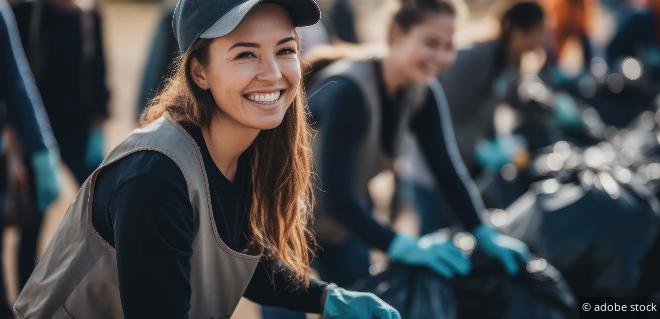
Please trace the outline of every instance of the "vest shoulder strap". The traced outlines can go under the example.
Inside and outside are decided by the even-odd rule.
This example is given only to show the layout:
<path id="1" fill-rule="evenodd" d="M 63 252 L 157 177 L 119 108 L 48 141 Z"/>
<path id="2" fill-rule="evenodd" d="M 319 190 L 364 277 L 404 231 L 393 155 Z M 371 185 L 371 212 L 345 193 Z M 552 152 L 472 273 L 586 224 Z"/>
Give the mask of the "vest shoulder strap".
<path id="1" fill-rule="evenodd" d="M 99 168 L 99 170 L 133 153 L 141 151 L 155 151 L 164 154 L 178 166 L 185 179 L 189 198 L 196 215 L 199 210 L 199 206 L 209 204 L 206 200 L 202 200 L 208 191 L 208 182 L 202 157 L 198 146 L 191 136 L 167 114 L 144 127 L 134 131 L 107 156 Z M 195 222 L 198 223 L 199 215 L 195 217 Z"/>

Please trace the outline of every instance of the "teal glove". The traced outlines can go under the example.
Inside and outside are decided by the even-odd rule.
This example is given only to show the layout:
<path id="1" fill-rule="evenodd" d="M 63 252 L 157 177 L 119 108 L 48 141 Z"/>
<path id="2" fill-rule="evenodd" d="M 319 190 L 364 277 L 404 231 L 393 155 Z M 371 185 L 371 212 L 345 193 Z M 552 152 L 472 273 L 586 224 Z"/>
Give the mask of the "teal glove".
<path id="1" fill-rule="evenodd" d="M 339 287 L 334 284 L 330 284 L 327 288 L 327 296 L 325 301 L 322 319 L 348 318 L 361 319 L 400 319 L 401 317 L 397 310 L 373 294 L 346 290 Z"/>
<path id="2" fill-rule="evenodd" d="M 525 141 L 521 136 L 508 135 L 498 137 L 490 141 L 482 140 L 477 144 L 475 151 L 475 156 L 478 163 L 487 170 L 492 171 L 498 170 L 505 165 L 512 162 L 516 154 L 525 148 Z"/>
<path id="3" fill-rule="evenodd" d="M 552 118 L 555 124 L 556 125 L 561 128 L 579 128 L 584 126 L 584 123 L 578 105 L 572 97 L 565 93 L 558 93 L 555 99 L 553 110 Z"/>
<path id="4" fill-rule="evenodd" d="M 561 68 L 556 65 L 550 67 L 550 80 L 554 86 L 564 86 L 569 84 L 571 80 L 571 79 Z"/>
<path id="5" fill-rule="evenodd" d="M 37 203 L 37 207 L 40 212 L 44 211 L 56 200 L 60 193 L 61 184 L 60 180 L 59 163 L 59 156 L 57 151 L 45 149 L 34 153 L 31 157 L 31 163 L 34 173 L 36 187 Z"/>
<path id="6" fill-rule="evenodd" d="M 388 250 L 388 254 L 391 260 L 400 262 L 404 264 L 428 267 L 446 278 L 451 278 L 457 274 L 465 275 L 469 273 L 470 269 L 470 262 L 452 242 L 446 234 L 437 233 L 433 233 L 422 237 L 418 240 L 404 235 L 397 235 L 392 242 Z"/>
<path id="7" fill-rule="evenodd" d="M 104 153 L 104 139 L 102 130 L 99 126 L 92 129 L 89 135 L 85 157 L 85 164 L 89 169 L 94 169 L 103 161 Z"/>
<path id="8" fill-rule="evenodd" d="M 488 226 L 481 224 L 474 230 L 473 234 L 477 240 L 477 245 L 485 251 L 489 255 L 499 261 L 510 275 L 514 275 L 518 273 L 522 264 L 527 260 L 529 254 L 527 246 L 522 242 L 517 239 L 498 233 L 496 230 Z"/>
<path id="9" fill-rule="evenodd" d="M 660 68 L 660 47 L 652 46 L 653 47 L 648 47 L 642 51 L 641 56 L 642 63 L 644 68 L 650 73 L 657 72 Z"/>

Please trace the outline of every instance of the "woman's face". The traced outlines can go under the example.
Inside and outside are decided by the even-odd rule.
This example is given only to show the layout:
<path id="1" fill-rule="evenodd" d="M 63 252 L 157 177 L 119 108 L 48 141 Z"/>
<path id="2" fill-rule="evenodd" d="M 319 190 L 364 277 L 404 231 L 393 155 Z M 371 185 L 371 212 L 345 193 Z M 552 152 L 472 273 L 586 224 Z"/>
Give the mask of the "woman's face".
<path id="1" fill-rule="evenodd" d="M 195 60 L 191 64 L 193 80 L 203 89 L 209 89 L 220 111 L 219 118 L 240 126 L 260 130 L 275 128 L 281 123 L 287 108 L 291 105 L 298 90 L 301 77 L 301 71 L 293 24 L 287 12 L 280 6 L 268 3 L 259 5 L 251 12 L 232 33 L 226 36 L 214 39 L 209 48 L 208 63 L 204 66 Z"/>
<path id="2" fill-rule="evenodd" d="M 427 84 L 446 68 L 453 63 L 455 56 L 455 51 L 453 43 L 453 38 L 455 27 L 455 18 L 447 14 L 437 14 L 431 13 L 423 21 L 412 26 L 405 32 L 396 26 L 390 45 L 390 56 L 394 58 L 393 61 L 398 64 L 398 68 L 407 81 L 419 84 Z"/>
<path id="3" fill-rule="evenodd" d="M 518 59 L 525 53 L 542 48 L 545 40 L 545 23 L 540 23 L 526 31 L 516 27 L 511 33 L 511 37 L 509 41 L 509 52 L 513 52 L 518 55 L 516 56 Z"/>

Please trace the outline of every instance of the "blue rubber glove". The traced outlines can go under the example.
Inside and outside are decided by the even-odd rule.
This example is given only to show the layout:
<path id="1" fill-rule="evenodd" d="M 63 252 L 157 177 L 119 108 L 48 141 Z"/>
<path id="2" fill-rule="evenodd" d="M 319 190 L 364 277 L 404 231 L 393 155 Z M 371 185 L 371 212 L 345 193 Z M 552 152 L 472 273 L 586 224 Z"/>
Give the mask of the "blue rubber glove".
<path id="1" fill-rule="evenodd" d="M 489 141 L 485 140 L 478 141 L 475 151 L 475 157 L 478 163 L 487 170 L 492 171 L 498 170 L 505 165 L 512 162 L 514 157 L 521 151 L 525 149 L 525 142 L 522 137 L 513 135 L 508 135 L 506 136 L 501 136 Z"/>
<path id="2" fill-rule="evenodd" d="M 57 151 L 53 150 L 44 149 L 33 154 L 30 161 L 35 175 L 35 181 L 37 201 L 37 207 L 40 212 L 43 212 L 56 200 L 60 193 L 61 183 L 59 168 L 59 155 Z"/>
<path id="3" fill-rule="evenodd" d="M 88 140 L 85 157 L 85 164 L 89 169 L 94 169 L 103 161 L 104 153 L 104 139 L 102 129 L 99 127 L 94 127 L 90 133 Z"/>
<path id="4" fill-rule="evenodd" d="M 410 265 L 421 266 L 425 266 L 433 270 L 442 276 L 447 278 L 451 278 L 458 274 L 465 275 L 469 273 L 470 269 L 470 261 L 451 241 L 446 234 L 438 233 L 433 233 L 416 239 L 403 235 L 397 235 L 388 248 L 388 254 L 391 260 Z"/>
<path id="5" fill-rule="evenodd" d="M 651 46 L 653 47 L 648 47 L 644 49 L 640 55 L 642 64 L 646 72 L 652 73 L 660 70 L 660 48 L 655 46 Z"/>
<path id="6" fill-rule="evenodd" d="M 346 290 L 339 287 L 334 284 L 330 284 L 327 288 L 327 292 L 322 319 L 348 318 L 361 319 L 400 319 L 401 317 L 397 310 L 373 294 Z"/>
<path id="7" fill-rule="evenodd" d="M 496 230 L 486 225 L 483 224 L 476 227 L 473 234 L 477 240 L 477 247 L 483 249 L 487 254 L 496 259 L 503 265 L 505 269 L 510 275 L 514 275 L 518 273 L 522 264 L 528 259 L 529 253 L 527 245 L 517 239 L 498 233 Z"/>
<path id="8" fill-rule="evenodd" d="M 579 108 L 575 100 L 569 95 L 565 93 L 557 93 L 554 104 L 552 118 L 554 122 L 558 127 L 565 128 L 578 128 L 583 126 L 584 124 Z"/>
<path id="9" fill-rule="evenodd" d="M 571 80 L 569 76 L 559 67 L 559 66 L 555 65 L 550 67 L 550 79 L 551 83 L 555 86 L 564 86 L 569 84 Z"/>

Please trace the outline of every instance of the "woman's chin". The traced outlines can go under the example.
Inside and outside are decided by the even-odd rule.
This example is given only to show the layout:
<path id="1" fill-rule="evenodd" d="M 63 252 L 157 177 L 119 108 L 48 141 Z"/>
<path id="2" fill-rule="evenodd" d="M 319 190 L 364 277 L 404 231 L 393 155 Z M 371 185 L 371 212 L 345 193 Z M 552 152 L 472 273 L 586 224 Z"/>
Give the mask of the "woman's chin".
<path id="1" fill-rule="evenodd" d="M 244 117 L 247 126 L 262 130 L 274 129 L 282 123 L 286 108 L 282 103 L 266 104 L 261 104 L 247 100 L 247 108 Z"/>
<path id="2" fill-rule="evenodd" d="M 276 128 L 281 124 L 283 120 L 283 115 L 275 114 L 270 116 L 259 116 L 254 118 L 249 121 L 248 126 L 256 129 L 263 130 L 268 130 Z"/>
<path id="3" fill-rule="evenodd" d="M 427 85 L 431 83 L 435 78 L 435 75 L 431 75 L 423 72 L 419 72 L 409 77 L 410 79 L 409 83 L 410 82 L 411 84 L 422 85 Z"/>
<path id="4" fill-rule="evenodd" d="M 427 85 L 431 83 L 438 75 L 438 73 L 425 73 L 420 77 L 422 82 Z"/>

